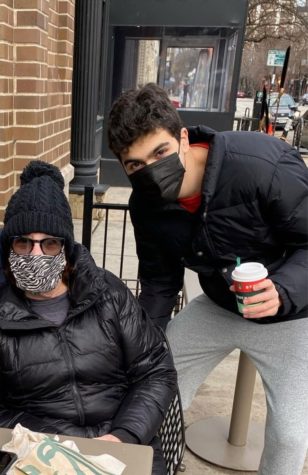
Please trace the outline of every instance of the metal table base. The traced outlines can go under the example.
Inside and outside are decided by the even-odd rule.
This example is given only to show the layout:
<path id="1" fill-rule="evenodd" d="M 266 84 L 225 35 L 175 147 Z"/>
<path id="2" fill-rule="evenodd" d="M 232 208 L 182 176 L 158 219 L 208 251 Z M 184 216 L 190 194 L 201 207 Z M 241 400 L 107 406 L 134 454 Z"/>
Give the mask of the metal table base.
<path id="1" fill-rule="evenodd" d="M 249 423 L 253 393 L 256 376 L 256 369 L 248 357 L 242 351 L 240 355 L 231 418 L 217 417 L 213 417 L 193 423 L 186 431 L 186 443 L 188 448 L 202 459 L 219 466 L 236 470 L 247 471 L 257 471 L 259 464 L 264 444 L 264 425 L 253 422 Z"/>

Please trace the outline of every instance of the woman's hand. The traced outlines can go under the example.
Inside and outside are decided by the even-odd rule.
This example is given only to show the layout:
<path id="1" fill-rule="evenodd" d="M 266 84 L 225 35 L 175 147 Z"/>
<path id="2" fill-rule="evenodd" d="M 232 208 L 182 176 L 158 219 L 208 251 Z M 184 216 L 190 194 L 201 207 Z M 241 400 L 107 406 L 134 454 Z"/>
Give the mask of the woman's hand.
<path id="1" fill-rule="evenodd" d="M 121 440 L 115 436 L 114 436 L 111 434 L 105 434 L 105 435 L 98 437 L 95 439 L 101 440 L 113 442 L 117 442 L 121 443 Z"/>
<path id="2" fill-rule="evenodd" d="M 279 308 L 282 304 L 280 297 L 274 283 L 270 279 L 266 279 L 261 282 L 253 286 L 253 291 L 263 291 L 255 295 L 244 298 L 243 302 L 245 306 L 243 310 L 243 316 L 246 318 L 261 318 L 271 316 L 275 316 L 278 312 Z M 233 284 L 230 288 L 231 291 L 236 292 Z M 249 307 L 250 304 L 259 304 L 255 306 Z"/>

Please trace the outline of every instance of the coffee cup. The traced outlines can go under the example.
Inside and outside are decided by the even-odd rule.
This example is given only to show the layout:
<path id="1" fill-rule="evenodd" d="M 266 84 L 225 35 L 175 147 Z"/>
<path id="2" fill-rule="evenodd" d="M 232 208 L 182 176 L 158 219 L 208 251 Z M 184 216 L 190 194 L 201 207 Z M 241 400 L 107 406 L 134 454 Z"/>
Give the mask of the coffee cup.
<path id="1" fill-rule="evenodd" d="M 240 313 L 244 313 L 243 312 L 244 307 L 250 307 L 261 304 L 261 302 L 254 304 L 244 305 L 243 301 L 245 297 L 250 297 L 259 293 L 263 291 L 254 291 L 253 288 L 254 285 L 261 282 L 267 278 L 268 272 L 262 263 L 254 262 L 246 262 L 235 267 L 232 273 L 232 278 L 235 289 L 235 291 L 238 309 Z"/>

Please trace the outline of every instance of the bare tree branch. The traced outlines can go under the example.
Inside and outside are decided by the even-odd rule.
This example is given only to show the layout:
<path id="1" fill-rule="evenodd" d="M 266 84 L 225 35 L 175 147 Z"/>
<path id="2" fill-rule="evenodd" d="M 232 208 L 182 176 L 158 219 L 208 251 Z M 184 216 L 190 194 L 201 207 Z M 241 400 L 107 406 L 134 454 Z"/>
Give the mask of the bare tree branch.
<path id="1" fill-rule="evenodd" d="M 307 50 L 308 38 L 308 0 L 306 0 L 306 6 L 296 0 L 249 0 L 249 5 L 246 25 L 245 44 L 243 54 L 239 88 L 252 96 L 256 90 L 261 90 L 264 84 L 271 85 L 275 81 L 274 87 L 278 86 L 279 77 L 281 73 L 281 68 L 276 68 L 267 65 L 268 50 L 272 49 L 285 50 L 291 45 L 291 52 L 286 83 L 286 90 L 298 97 L 306 91 L 308 80 L 308 54 Z"/>
<path id="2" fill-rule="evenodd" d="M 308 20 L 307 9 L 305 15 L 305 8 L 301 8 L 298 4 L 296 0 L 266 0 L 250 0 L 249 4 L 247 20 L 245 41 L 248 43 L 259 43 L 267 39 L 286 39 L 292 41 L 296 41 L 303 36 L 308 37 Z"/>

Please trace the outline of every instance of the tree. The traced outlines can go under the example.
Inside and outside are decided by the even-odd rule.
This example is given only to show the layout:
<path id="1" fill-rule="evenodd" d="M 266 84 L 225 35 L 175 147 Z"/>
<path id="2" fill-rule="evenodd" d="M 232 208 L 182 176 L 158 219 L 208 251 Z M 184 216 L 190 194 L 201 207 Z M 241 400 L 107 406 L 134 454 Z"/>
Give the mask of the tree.
<path id="1" fill-rule="evenodd" d="M 290 44 L 291 52 L 286 84 L 286 88 L 292 92 L 294 81 L 300 81 L 300 88 L 297 95 L 304 93 L 306 86 L 306 78 L 308 74 L 308 54 L 307 50 L 308 34 L 308 0 L 249 0 L 248 14 L 246 26 L 245 41 L 240 78 L 240 88 L 254 95 L 254 91 L 262 89 L 263 85 L 271 83 L 274 71 L 278 82 L 281 68 L 273 68 L 266 66 L 267 54 L 269 49 L 277 49 L 286 50 Z"/>
<path id="2" fill-rule="evenodd" d="M 307 45 L 308 27 L 308 12 L 306 2 L 299 0 L 269 0 L 249 0 L 248 13 L 246 27 L 245 41 L 248 43 L 259 43 L 265 40 L 271 39 L 278 40 L 287 40 L 292 42 L 305 40 Z"/>

